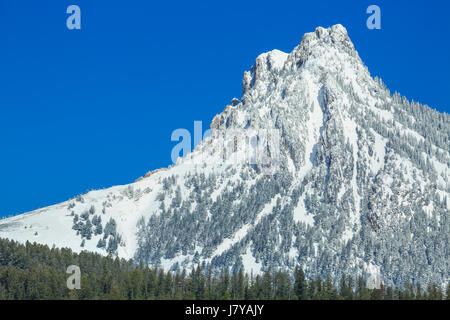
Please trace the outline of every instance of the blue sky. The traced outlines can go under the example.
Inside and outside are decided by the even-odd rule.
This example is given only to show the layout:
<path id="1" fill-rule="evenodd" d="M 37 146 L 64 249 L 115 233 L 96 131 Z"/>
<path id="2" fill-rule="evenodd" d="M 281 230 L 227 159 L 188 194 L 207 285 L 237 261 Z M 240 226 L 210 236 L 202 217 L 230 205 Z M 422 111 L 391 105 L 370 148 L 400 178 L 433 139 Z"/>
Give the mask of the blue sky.
<path id="1" fill-rule="evenodd" d="M 0 216 L 20 213 L 63 201 L 88 190 L 128 183 L 153 169 L 169 165 L 171 149 L 177 143 L 169 141 L 172 131 L 177 128 L 193 129 L 193 120 L 202 120 L 206 131 L 213 116 L 223 110 L 233 97 L 240 97 L 243 71 L 249 69 L 258 54 L 274 49 L 290 52 L 299 42 L 304 33 L 313 31 L 319 25 L 325 27 L 338 23 L 345 25 L 360 55 L 373 75 L 379 75 L 390 89 L 441 111 L 449 112 L 450 72 L 450 5 L 443 1 L 258 1 L 134 1 L 95 1 L 91 0 L 47 1 L 0 0 Z M 66 7 L 76 3 L 81 9 L 81 30 L 67 30 L 66 25 Z M 376 3 L 381 9 L 381 30 L 367 30 L 366 25 L 366 7 Z"/>

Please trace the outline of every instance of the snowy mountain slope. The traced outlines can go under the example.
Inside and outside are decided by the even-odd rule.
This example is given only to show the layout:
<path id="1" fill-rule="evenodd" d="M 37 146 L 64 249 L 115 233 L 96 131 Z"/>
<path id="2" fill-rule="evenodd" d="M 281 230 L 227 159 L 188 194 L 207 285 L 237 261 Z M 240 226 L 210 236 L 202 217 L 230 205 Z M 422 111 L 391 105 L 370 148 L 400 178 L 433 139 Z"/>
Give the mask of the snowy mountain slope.
<path id="1" fill-rule="evenodd" d="M 292 268 L 299 263 L 310 276 L 334 274 L 336 279 L 342 274 L 360 274 L 372 281 L 380 277 L 385 283 L 398 284 L 406 280 L 443 282 L 449 279 L 450 196 L 450 117 L 391 93 L 378 78 L 373 79 L 357 53 L 343 26 L 336 25 L 326 29 L 319 27 L 314 32 L 305 34 L 300 44 L 289 54 L 276 50 L 260 55 L 251 70 L 244 73 L 242 99 L 236 99 L 212 120 L 211 128 L 213 133 L 174 166 L 156 172 L 135 183 L 91 192 L 60 204 L 0 221 L 0 237 L 71 247 L 74 251 L 87 250 L 113 254 L 174 270 L 197 263 L 210 263 L 215 267 L 245 268 L 257 272 L 274 268 Z M 256 141 L 261 144 L 258 150 L 248 148 Z"/>

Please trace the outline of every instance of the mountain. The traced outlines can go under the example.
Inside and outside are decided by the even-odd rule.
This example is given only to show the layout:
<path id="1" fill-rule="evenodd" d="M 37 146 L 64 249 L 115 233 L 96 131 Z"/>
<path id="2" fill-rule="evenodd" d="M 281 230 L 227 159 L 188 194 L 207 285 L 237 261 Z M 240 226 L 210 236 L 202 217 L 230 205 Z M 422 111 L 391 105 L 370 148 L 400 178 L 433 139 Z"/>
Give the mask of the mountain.
<path id="1" fill-rule="evenodd" d="M 361 275 L 374 285 L 381 280 L 386 284 L 399 285 L 406 281 L 443 283 L 450 279 L 450 203 L 450 116 L 390 93 L 379 78 L 373 78 L 360 58 L 343 25 L 335 25 L 327 29 L 319 27 L 314 32 L 305 34 L 300 44 L 289 54 L 276 50 L 258 56 L 253 67 L 244 73 L 242 98 L 234 100 L 212 120 L 211 133 L 195 149 L 169 168 L 151 172 L 135 183 L 87 193 L 66 202 L 0 221 L 0 237 L 84 250 L 109 253 L 174 270 L 200 263 L 210 263 L 216 268 L 246 269 L 255 273 L 276 268 L 291 269 L 298 263 L 310 277 L 331 274 L 337 279 L 342 275 Z"/>

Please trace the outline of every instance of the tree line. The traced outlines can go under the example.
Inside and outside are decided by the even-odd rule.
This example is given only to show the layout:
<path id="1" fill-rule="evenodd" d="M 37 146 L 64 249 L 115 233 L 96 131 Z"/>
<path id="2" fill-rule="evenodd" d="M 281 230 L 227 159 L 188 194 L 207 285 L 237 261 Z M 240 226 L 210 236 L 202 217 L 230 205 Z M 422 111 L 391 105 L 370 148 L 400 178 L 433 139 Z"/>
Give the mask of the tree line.
<path id="1" fill-rule="evenodd" d="M 215 300 L 239 299 L 244 300 L 273 299 L 288 300 L 399 300 L 422 299 L 435 300 L 450 299 L 450 283 L 445 290 L 433 283 L 428 284 L 426 288 L 409 284 L 402 288 L 390 287 L 369 288 L 363 278 L 342 277 L 338 282 L 330 276 L 308 279 L 301 268 L 296 267 L 293 273 L 274 271 L 255 275 L 246 273 L 242 269 L 233 273 L 226 269 L 215 273 L 211 265 L 198 265 L 189 271 L 173 272 L 137 264 L 132 261 L 83 251 L 78 254 L 68 249 L 49 248 L 45 245 L 28 242 L 24 244 L 0 238 L 0 300 L 69 299 L 185 299 L 200 300 L 204 299 Z M 78 265 L 81 270 L 81 289 L 69 290 L 66 284 L 70 275 L 65 272 L 70 265 Z"/>

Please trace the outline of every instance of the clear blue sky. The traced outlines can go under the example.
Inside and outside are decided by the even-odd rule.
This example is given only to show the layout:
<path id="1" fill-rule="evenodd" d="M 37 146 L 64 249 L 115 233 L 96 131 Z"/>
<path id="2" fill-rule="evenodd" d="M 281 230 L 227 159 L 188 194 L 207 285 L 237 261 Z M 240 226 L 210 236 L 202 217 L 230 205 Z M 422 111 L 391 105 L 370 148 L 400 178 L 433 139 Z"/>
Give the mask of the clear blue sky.
<path id="1" fill-rule="evenodd" d="M 345 25 L 360 55 L 373 75 L 379 75 L 391 90 L 442 111 L 449 112 L 450 72 L 450 6 L 447 1 L 241 1 L 154 1 L 30 0 L 0 0 L 0 216 L 20 213 L 66 200 L 87 190 L 128 183 L 150 170 L 169 165 L 171 148 L 176 144 L 170 141 L 171 132 L 178 127 L 193 130 L 193 120 L 202 120 L 205 128 L 233 97 L 240 97 L 243 71 L 249 69 L 258 54 L 274 49 L 290 52 L 299 42 L 304 33 L 313 31 L 319 25 L 325 27 L 338 23 Z M 82 29 L 74 32 L 66 28 L 66 9 L 71 3 L 81 7 Z M 381 7 L 381 30 L 367 30 L 366 25 L 366 9 L 372 3 Z"/>

